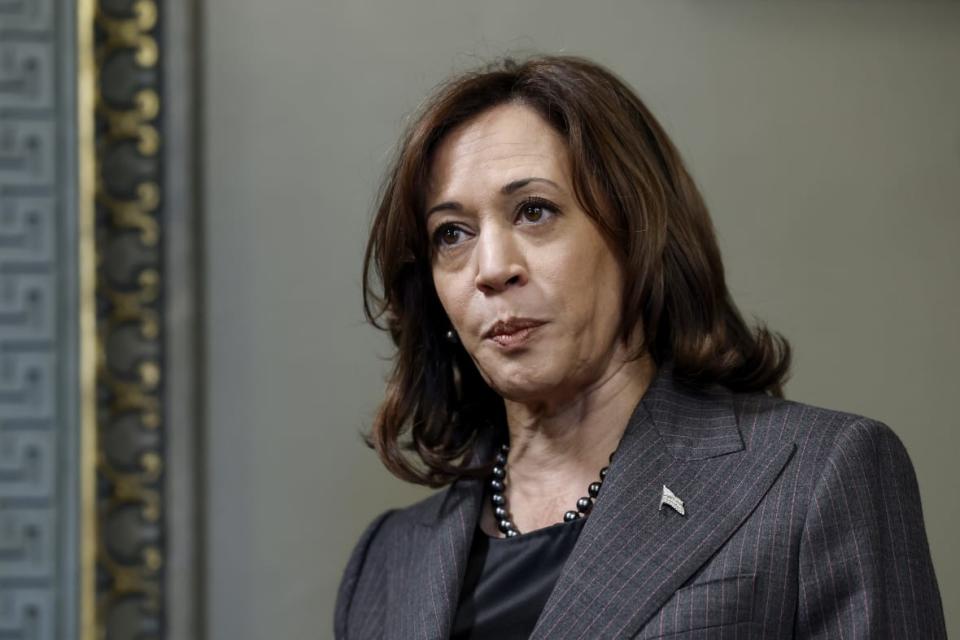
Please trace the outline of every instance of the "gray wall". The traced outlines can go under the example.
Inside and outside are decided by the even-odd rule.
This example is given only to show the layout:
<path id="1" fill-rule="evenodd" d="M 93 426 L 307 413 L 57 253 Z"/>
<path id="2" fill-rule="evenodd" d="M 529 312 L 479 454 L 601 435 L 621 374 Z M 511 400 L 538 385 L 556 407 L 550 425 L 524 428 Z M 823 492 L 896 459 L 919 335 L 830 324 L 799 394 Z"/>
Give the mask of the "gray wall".
<path id="1" fill-rule="evenodd" d="M 960 635 L 960 555 L 951 547 L 960 521 L 956 452 L 960 443 L 960 420 L 956 412 L 960 259 L 960 3 L 904 2 L 623 1 L 591 6 L 583 2 L 318 2 L 314 0 L 208 0 L 205 11 L 204 164 L 206 198 L 208 411 L 208 626 L 211 638 L 328 638 L 336 586 L 355 537 L 377 512 L 427 495 L 390 478 L 358 438 L 381 398 L 387 342 L 363 323 L 359 287 L 362 250 L 376 186 L 405 117 L 446 74 L 503 52 L 536 51 L 584 54 L 606 64 L 633 84 L 675 139 L 702 187 L 718 228 L 732 289 L 742 308 L 786 333 L 796 347 L 796 368 L 787 393 L 793 399 L 869 415 L 888 422 L 904 440 L 917 468 L 932 550 L 952 635 Z"/>

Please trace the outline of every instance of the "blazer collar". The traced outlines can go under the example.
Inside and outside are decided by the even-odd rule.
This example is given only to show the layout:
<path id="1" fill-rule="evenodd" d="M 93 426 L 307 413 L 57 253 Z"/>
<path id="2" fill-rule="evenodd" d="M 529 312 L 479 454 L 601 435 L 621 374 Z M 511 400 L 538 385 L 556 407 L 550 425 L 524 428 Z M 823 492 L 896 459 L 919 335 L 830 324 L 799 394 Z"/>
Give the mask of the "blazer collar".
<path id="1" fill-rule="evenodd" d="M 794 444 L 774 441 L 754 450 L 746 450 L 739 430 L 731 392 L 719 386 L 706 390 L 693 390 L 676 380 L 671 363 L 663 364 L 631 415 L 601 492 L 530 638 L 619 637 L 634 634 L 743 522 L 769 488 L 794 451 Z M 466 478 L 457 481 L 428 504 L 418 545 L 422 561 L 415 569 L 414 584 L 431 584 L 431 589 L 407 589 L 398 605 L 407 611 L 422 611 L 425 637 L 442 639 L 449 636 L 480 511 L 484 484 L 482 479 Z M 659 504 L 664 485 L 684 501 L 685 516 Z"/>
<path id="2" fill-rule="evenodd" d="M 695 391 L 683 385 L 674 375 L 672 362 L 667 362 L 659 367 L 651 383 L 630 417 L 621 444 L 628 440 L 628 434 L 653 426 L 663 446 L 675 460 L 696 460 L 710 458 L 744 449 L 733 406 L 732 393 L 719 385 L 705 390 Z M 459 511 L 458 507 L 479 506 L 483 491 L 483 481 L 475 478 L 463 478 L 456 481 L 424 512 L 423 523 L 429 526 L 441 526 Z M 493 451 L 481 447 L 474 455 L 475 461 L 493 457 Z"/>
<path id="3" fill-rule="evenodd" d="M 651 426 L 656 432 L 660 443 L 675 460 L 681 461 L 706 459 L 743 450 L 744 446 L 734 410 L 732 393 L 727 389 L 718 385 L 702 390 L 695 390 L 683 385 L 675 376 L 672 363 L 668 362 L 661 366 L 630 419 L 627 430 L 634 439 L 638 432 Z M 628 437 L 625 431 L 624 440 Z"/>

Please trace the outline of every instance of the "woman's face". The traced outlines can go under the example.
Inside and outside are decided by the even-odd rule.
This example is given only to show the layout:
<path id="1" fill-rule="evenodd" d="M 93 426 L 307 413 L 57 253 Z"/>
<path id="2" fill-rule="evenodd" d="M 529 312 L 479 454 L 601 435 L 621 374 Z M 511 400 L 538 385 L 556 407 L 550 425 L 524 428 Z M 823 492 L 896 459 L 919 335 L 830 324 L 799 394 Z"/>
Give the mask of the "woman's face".
<path id="1" fill-rule="evenodd" d="M 616 368 L 625 350 L 618 337 L 624 275 L 613 250 L 573 196 L 569 158 L 564 140 L 531 108 L 509 103 L 489 110 L 451 131 L 437 148 L 427 195 L 427 226 L 433 248 L 432 274 L 439 299 L 462 343 L 488 384 L 504 398 L 523 402 L 562 401 L 600 382 Z"/>

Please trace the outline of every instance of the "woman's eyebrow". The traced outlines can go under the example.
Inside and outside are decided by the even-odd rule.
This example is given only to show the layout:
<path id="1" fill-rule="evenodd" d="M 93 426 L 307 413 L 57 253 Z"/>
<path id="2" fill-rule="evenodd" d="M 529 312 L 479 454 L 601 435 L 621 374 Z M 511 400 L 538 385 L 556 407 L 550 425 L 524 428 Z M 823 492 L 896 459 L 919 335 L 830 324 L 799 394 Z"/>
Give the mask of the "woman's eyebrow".
<path id="1" fill-rule="evenodd" d="M 501 188 L 501 193 L 504 195 L 508 195 L 525 186 L 532 182 L 542 182 L 550 185 L 559 190 L 559 185 L 552 181 L 546 178 L 536 177 L 529 177 L 510 182 Z"/>
<path id="2" fill-rule="evenodd" d="M 449 210 L 462 211 L 463 207 L 460 203 L 453 201 L 446 201 L 433 206 L 426 212 L 424 219 L 428 220 L 433 213 L 443 210 Z"/>
<path id="3" fill-rule="evenodd" d="M 502 195 L 509 195 L 533 182 L 541 182 L 552 186 L 559 191 L 559 185 L 550 179 L 538 177 L 529 177 L 512 181 L 503 186 L 500 191 Z M 430 207 L 425 214 L 424 219 L 428 219 L 433 213 L 444 210 L 462 211 L 463 207 L 459 202 L 453 201 L 445 201 Z"/>

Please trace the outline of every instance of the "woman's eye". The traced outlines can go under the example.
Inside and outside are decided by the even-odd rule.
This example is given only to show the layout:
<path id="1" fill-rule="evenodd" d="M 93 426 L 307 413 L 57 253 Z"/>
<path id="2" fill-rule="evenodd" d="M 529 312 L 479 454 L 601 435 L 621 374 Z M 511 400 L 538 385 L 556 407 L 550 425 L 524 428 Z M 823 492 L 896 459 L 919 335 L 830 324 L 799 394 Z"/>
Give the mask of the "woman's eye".
<path id="1" fill-rule="evenodd" d="M 543 209 L 538 205 L 525 205 L 522 212 L 523 215 L 526 220 L 533 222 L 539 221 L 543 214 Z"/>
<path id="2" fill-rule="evenodd" d="M 523 203 L 520 207 L 519 214 L 523 221 L 532 223 L 536 223 L 541 221 L 555 212 L 554 207 L 545 202 L 533 201 Z"/>
<path id="3" fill-rule="evenodd" d="M 461 238 L 463 231 L 458 227 L 449 224 L 442 226 L 436 230 L 434 236 L 436 244 L 451 245 L 456 245 Z"/>

